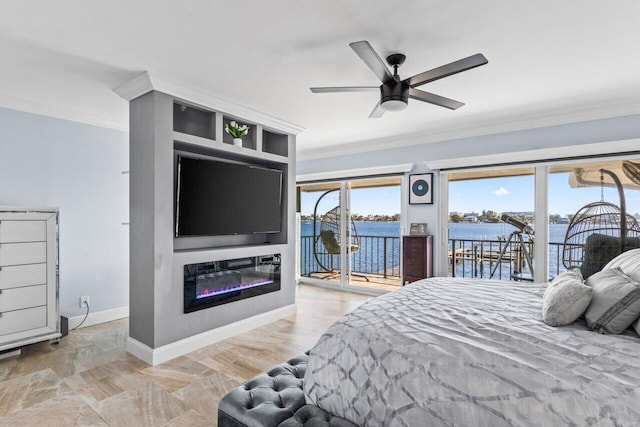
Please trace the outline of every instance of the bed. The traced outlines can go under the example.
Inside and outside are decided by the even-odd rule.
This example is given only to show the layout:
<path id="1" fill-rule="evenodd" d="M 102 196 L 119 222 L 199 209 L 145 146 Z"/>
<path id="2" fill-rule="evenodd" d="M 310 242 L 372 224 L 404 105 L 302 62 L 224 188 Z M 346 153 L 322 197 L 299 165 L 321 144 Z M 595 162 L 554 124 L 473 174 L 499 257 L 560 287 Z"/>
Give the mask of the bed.
<path id="1" fill-rule="evenodd" d="M 359 425 L 418 426 L 560 426 L 564 425 L 631 426 L 640 425 L 640 338 L 632 329 L 620 335 L 602 335 L 588 329 L 583 320 L 561 327 L 546 326 L 541 319 L 542 297 L 547 285 L 542 285 L 448 278 L 433 278 L 419 281 L 367 302 L 329 328 L 310 351 L 303 385 L 306 403 Z"/>

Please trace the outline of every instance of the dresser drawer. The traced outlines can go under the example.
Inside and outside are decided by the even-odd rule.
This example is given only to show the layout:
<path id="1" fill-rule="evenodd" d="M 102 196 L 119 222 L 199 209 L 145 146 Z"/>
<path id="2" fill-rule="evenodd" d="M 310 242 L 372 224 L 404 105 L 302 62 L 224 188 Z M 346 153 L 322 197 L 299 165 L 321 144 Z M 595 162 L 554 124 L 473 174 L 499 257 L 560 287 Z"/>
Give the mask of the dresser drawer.
<path id="1" fill-rule="evenodd" d="M 10 266 L 0 267 L 0 290 L 32 285 L 47 284 L 46 270 L 47 266 L 44 262 L 39 264 L 30 264 Z"/>
<path id="2" fill-rule="evenodd" d="M 424 269 L 421 265 L 420 267 L 405 268 L 404 273 L 405 275 L 409 276 L 413 276 L 423 278 L 425 277 L 425 273 Z"/>
<path id="3" fill-rule="evenodd" d="M 0 313 L 0 335 L 6 335 L 38 328 L 46 326 L 46 315 L 47 311 L 46 306 L 25 309 Z"/>
<path id="4" fill-rule="evenodd" d="M 29 243 L 4 243 L 0 244 L 0 266 L 4 267 L 5 266 L 27 264 L 43 263 L 46 262 L 46 242 L 33 242 Z"/>
<path id="5" fill-rule="evenodd" d="M 0 243 L 10 243 L 27 242 L 46 241 L 46 221 L 36 220 L 2 220 L 0 223 Z"/>
<path id="6" fill-rule="evenodd" d="M 404 248 L 406 251 L 423 252 L 425 247 L 425 240 L 421 238 L 417 239 L 413 238 L 405 238 L 404 244 Z"/>
<path id="7" fill-rule="evenodd" d="M 39 285 L 35 286 L 30 286 L 8 289 L 0 291 L 0 312 L 4 313 L 5 312 L 40 306 L 46 304 L 47 293 L 46 292 L 46 285 Z"/>

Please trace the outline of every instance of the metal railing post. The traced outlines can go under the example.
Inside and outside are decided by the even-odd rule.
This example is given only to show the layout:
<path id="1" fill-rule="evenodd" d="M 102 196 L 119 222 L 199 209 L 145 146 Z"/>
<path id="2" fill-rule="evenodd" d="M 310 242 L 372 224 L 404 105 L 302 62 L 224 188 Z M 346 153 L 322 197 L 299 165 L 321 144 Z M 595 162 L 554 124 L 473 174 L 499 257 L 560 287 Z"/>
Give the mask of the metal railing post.
<path id="1" fill-rule="evenodd" d="M 383 276 L 386 280 L 387 276 L 387 238 L 385 235 L 383 242 L 383 254 L 384 252 L 383 261 L 384 265 L 383 270 Z"/>

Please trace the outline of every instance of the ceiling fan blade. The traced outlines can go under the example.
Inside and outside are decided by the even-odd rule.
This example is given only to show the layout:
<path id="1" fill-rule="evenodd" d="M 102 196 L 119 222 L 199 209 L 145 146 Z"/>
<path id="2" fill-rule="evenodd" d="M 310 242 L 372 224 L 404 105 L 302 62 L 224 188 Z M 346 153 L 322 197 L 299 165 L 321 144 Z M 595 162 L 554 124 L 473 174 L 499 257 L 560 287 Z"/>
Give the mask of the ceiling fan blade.
<path id="1" fill-rule="evenodd" d="M 381 105 L 381 102 L 378 102 L 372 111 L 369 117 L 370 118 L 378 118 L 382 117 L 385 112 Z"/>
<path id="2" fill-rule="evenodd" d="M 361 86 L 357 87 L 313 87 L 309 89 L 314 93 L 324 93 L 345 92 L 365 92 L 378 91 L 381 89 L 376 86 Z"/>
<path id="3" fill-rule="evenodd" d="M 390 81 L 394 80 L 394 76 L 386 65 L 367 41 L 351 42 L 350 46 L 356 53 L 374 73 L 382 83 L 386 83 Z"/>
<path id="4" fill-rule="evenodd" d="M 454 110 L 461 107 L 465 105 L 464 103 L 448 98 L 444 97 L 431 93 L 423 91 L 418 89 L 410 88 L 409 97 L 418 100 L 439 106 Z"/>
<path id="5" fill-rule="evenodd" d="M 413 88 L 439 79 L 445 77 L 464 71 L 483 65 L 487 64 L 488 60 L 481 54 L 476 54 L 433 69 L 413 76 L 404 80 L 409 86 Z"/>

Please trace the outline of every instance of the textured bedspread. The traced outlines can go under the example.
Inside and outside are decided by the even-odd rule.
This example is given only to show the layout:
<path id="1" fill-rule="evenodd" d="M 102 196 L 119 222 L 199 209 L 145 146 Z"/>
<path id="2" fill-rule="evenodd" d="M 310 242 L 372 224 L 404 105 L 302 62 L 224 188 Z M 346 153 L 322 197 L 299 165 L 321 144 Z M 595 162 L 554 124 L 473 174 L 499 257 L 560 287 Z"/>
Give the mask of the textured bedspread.
<path id="1" fill-rule="evenodd" d="M 311 351 L 304 384 L 306 401 L 360 425 L 419 426 L 640 426 L 640 337 L 629 334 L 619 336 L 601 335 L 587 329 L 581 321 L 569 326 L 555 328 L 545 325 L 541 318 L 543 286 L 482 280 L 435 278 L 414 283 L 396 291 L 369 301 L 329 328 Z"/>

